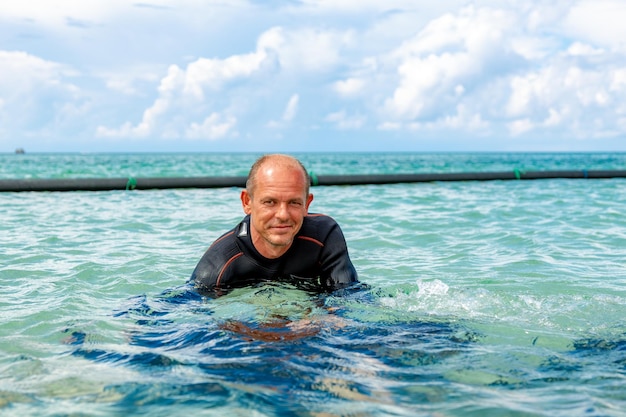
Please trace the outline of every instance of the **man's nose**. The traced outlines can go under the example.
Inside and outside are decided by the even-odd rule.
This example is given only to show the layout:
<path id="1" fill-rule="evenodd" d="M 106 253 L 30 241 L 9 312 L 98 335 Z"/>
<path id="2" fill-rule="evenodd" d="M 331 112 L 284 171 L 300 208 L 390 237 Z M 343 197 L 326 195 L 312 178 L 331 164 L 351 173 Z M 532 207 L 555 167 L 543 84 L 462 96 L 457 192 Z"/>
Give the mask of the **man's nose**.
<path id="1" fill-rule="evenodd" d="M 282 219 L 286 219 L 289 217 L 288 208 L 288 204 L 286 203 L 280 203 L 277 209 L 276 213 L 276 217 Z"/>

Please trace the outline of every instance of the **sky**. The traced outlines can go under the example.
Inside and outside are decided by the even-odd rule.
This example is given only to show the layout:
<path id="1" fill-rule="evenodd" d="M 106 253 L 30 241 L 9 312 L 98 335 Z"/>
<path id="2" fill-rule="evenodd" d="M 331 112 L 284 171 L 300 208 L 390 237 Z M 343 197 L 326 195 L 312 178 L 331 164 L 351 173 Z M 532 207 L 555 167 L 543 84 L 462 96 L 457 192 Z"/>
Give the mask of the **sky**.
<path id="1" fill-rule="evenodd" d="M 14 152 L 18 147 L 30 152 L 240 152 L 413 151 L 626 151 L 626 24 L 626 0 L 436 0 L 94 0 L 25 0 L 0 2 L 0 152 Z"/>

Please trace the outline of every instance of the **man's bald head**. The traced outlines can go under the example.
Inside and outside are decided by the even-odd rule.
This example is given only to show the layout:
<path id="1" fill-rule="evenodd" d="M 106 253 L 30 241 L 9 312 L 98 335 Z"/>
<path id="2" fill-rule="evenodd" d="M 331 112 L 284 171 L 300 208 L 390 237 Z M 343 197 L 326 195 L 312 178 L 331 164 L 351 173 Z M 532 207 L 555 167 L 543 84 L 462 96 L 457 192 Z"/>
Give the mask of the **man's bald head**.
<path id="1" fill-rule="evenodd" d="M 305 196 L 309 196 L 310 178 L 306 169 L 302 163 L 298 159 L 288 155 L 280 154 L 269 154 L 261 157 L 252 165 L 246 183 L 246 191 L 252 196 L 257 183 L 259 174 L 263 169 L 278 168 L 292 168 L 298 171 L 302 174 L 302 181 L 304 182 Z"/>

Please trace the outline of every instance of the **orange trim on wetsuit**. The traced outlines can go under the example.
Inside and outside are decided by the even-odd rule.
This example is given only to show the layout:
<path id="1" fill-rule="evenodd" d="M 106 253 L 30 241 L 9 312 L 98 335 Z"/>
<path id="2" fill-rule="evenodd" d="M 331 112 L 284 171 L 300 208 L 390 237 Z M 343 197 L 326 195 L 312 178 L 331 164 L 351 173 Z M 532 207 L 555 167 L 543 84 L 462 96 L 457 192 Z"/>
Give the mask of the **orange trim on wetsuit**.
<path id="1" fill-rule="evenodd" d="M 216 287 L 219 287 L 221 280 L 222 277 L 225 271 L 231 263 L 241 256 L 245 255 L 244 254 L 243 252 L 240 252 L 229 259 L 224 265 L 220 272 L 216 281 Z"/>
<path id="2" fill-rule="evenodd" d="M 296 238 L 300 239 L 307 240 L 312 242 L 322 247 L 324 246 L 324 244 L 316 239 L 315 239 L 311 237 L 305 236 L 299 236 Z"/>

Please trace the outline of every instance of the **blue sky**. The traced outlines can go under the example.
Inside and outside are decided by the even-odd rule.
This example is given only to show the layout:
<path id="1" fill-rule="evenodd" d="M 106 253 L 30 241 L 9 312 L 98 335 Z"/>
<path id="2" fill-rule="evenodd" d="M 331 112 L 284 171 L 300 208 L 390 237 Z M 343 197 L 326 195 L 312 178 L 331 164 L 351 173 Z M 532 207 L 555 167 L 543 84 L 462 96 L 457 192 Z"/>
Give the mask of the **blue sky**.
<path id="1" fill-rule="evenodd" d="M 0 152 L 12 152 L 20 146 L 28 152 L 224 151 L 287 152 L 316 151 L 626 151 L 626 10 L 625 0 L 476 1 L 368 0 L 153 0 L 140 1 L 106 0 L 22 0 L 0 4 Z"/>

